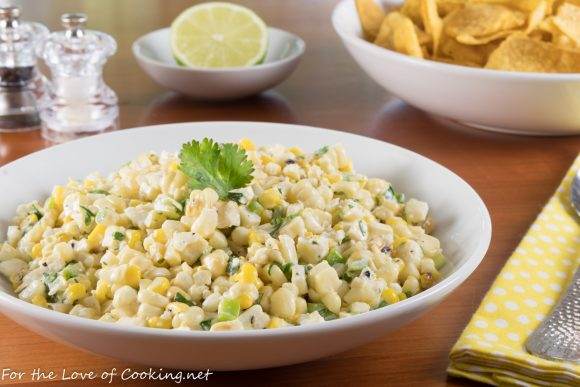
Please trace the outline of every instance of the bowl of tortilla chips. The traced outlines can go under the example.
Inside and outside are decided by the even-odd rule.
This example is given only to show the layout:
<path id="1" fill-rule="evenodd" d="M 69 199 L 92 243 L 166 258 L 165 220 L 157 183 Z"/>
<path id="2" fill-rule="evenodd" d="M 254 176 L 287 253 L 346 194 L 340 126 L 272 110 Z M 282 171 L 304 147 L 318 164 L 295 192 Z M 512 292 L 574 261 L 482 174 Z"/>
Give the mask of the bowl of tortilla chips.
<path id="1" fill-rule="evenodd" d="M 336 6 L 332 16 L 333 25 L 348 51 L 368 75 L 390 92 L 407 102 L 435 116 L 477 128 L 510 133 L 537 135 L 565 135 L 580 134 L 580 0 L 414 0 L 394 1 L 364 0 L 344 0 Z"/>

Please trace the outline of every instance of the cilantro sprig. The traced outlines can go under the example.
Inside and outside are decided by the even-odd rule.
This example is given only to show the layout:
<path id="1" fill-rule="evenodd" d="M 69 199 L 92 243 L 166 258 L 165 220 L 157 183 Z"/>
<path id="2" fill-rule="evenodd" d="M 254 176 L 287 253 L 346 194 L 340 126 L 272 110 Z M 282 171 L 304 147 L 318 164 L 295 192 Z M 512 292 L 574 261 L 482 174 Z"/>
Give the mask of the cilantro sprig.
<path id="1" fill-rule="evenodd" d="M 179 155 L 180 159 L 180 169 L 189 179 L 189 184 L 192 189 L 212 188 L 216 191 L 221 199 L 238 200 L 237 194 L 230 191 L 247 186 L 252 181 L 253 165 L 247 158 L 246 152 L 237 145 L 231 143 L 219 144 L 208 138 L 205 138 L 201 141 L 192 141 L 183 145 Z"/>

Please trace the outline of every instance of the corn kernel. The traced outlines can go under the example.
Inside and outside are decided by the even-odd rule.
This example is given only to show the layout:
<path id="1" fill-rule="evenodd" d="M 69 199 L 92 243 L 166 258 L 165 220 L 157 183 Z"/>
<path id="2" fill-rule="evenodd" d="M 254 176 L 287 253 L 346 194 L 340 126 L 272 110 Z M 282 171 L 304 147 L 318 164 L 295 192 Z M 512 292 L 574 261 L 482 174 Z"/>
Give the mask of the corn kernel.
<path id="1" fill-rule="evenodd" d="M 159 316 L 154 316 L 147 319 L 147 323 L 149 327 L 163 329 L 171 329 L 172 327 L 171 319 L 163 318 Z"/>
<path id="2" fill-rule="evenodd" d="M 393 250 L 395 250 L 400 246 L 409 240 L 407 239 L 409 238 L 395 236 L 393 244 Z"/>
<path id="3" fill-rule="evenodd" d="M 94 180 L 90 179 L 85 179 L 83 183 L 84 188 L 88 190 L 92 190 L 96 188 L 96 184 Z"/>
<path id="4" fill-rule="evenodd" d="M 293 146 L 288 149 L 290 152 L 297 156 L 300 156 L 304 154 L 302 150 L 300 148 Z"/>
<path id="5" fill-rule="evenodd" d="M 257 230 L 251 229 L 248 236 L 248 244 L 251 245 L 255 243 L 263 243 L 264 241 L 263 235 L 256 231 Z"/>
<path id="6" fill-rule="evenodd" d="M 399 301 L 399 299 L 396 293 L 393 289 L 388 288 L 383 291 L 381 295 L 381 299 L 388 304 L 393 304 Z"/>
<path id="7" fill-rule="evenodd" d="M 96 288 L 94 291 L 94 295 L 100 303 L 106 300 L 112 296 L 111 293 L 111 289 L 110 284 L 106 281 L 99 280 L 97 284 Z"/>
<path id="8" fill-rule="evenodd" d="M 42 247 L 40 243 L 36 243 L 33 247 L 31 251 L 31 254 L 32 258 L 40 258 L 42 255 Z"/>
<path id="9" fill-rule="evenodd" d="M 180 302 L 172 302 L 167 305 L 166 310 L 172 309 L 171 310 L 175 315 L 175 313 L 179 313 L 187 311 L 189 307 L 187 304 Z"/>
<path id="10" fill-rule="evenodd" d="M 352 161 L 350 161 L 345 165 L 342 166 L 338 169 L 342 172 L 352 172 L 353 168 Z"/>
<path id="11" fill-rule="evenodd" d="M 270 321 L 267 326 L 268 330 L 269 329 L 279 328 L 286 325 L 284 320 L 278 317 L 272 317 Z"/>
<path id="12" fill-rule="evenodd" d="M 103 238 L 104 234 L 106 230 L 106 226 L 102 224 L 97 224 L 90 234 L 88 235 L 87 240 L 91 248 L 96 248 L 101 242 Z"/>
<path id="13" fill-rule="evenodd" d="M 64 223 L 68 223 L 74 220 L 73 219 L 70 215 L 68 215 L 64 217 L 63 220 L 63 225 Z"/>
<path id="14" fill-rule="evenodd" d="M 167 242 L 167 238 L 165 233 L 162 229 L 158 229 L 153 232 L 153 237 L 156 242 L 161 243 L 163 244 Z"/>
<path id="15" fill-rule="evenodd" d="M 247 309 L 251 307 L 253 304 L 253 300 L 251 296 L 247 294 L 241 294 L 238 298 L 238 302 L 240 303 L 240 307 L 243 309 Z"/>
<path id="16" fill-rule="evenodd" d="M 140 230 L 129 230 L 126 232 L 127 236 L 127 243 L 130 248 L 136 250 L 138 250 L 142 248 L 142 234 Z"/>
<path id="17" fill-rule="evenodd" d="M 46 298 L 42 295 L 41 294 L 37 294 L 31 298 L 31 302 L 35 305 L 43 307 L 47 307 L 48 306 Z"/>
<path id="18" fill-rule="evenodd" d="M 268 209 L 272 209 L 272 208 L 276 207 L 282 203 L 282 196 L 278 190 L 274 188 L 269 188 L 261 193 L 258 200 L 262 206 Z"/>
<path id="19" fill-rule="evenodd" d="M 64 196 L 65 190 L 63 186 L 58 185 L 54 187 L 54 188 L 51 196 L 53 200 L 53 202 L 57 209 L 61 209 L 64 201 Z"/>
<path id="20" fill-rule="evenodd" d="M 250 139 L 246 138 L 239 140 L 239 146 L 243 149 L 247 151 L 252 151 L 256 149 L 256 147 L 254 143 Z"/>
<path id="21" fill-rule="evenodd" d="M 82 298 L 86 295 L 86 288 L 84 284 L 80 283 L 73 283 L 69 285 L 65 291 L 65 297 L 68 302 L 71 303 Z"/>
<path id="22" fill-rule="evenodd" d="M 398 294 L 399 301 L 403 301 L 403 300 L 407 299 L 407 295 L 403 292 L 399 293 L 401 294 Z"/>
<path id="23" fill-rule="evenodd" d="M 265 165 L 269 163 L 274 161 L 274 160 L 271 156 L 267 155 L 263 155 L 260 157 L 261 163 Z"/>
<path id="24" fill-rule="evenodd" d="M 140 200 L 135 199 L 131 199 L 129 202 L 129 207 L 135 207 L 144 204 L 144 202 Z"/>
<path id="25" fill-rule="evenodd" d="M 336 183 L 342 181 L 342 175 L 338 174 L 330 174 L 326 175 L 327 180 L 331 183 Z"/>
<path id="26" fill-rule="evenodd" d="M 70 235 L 66 234 L 60 234 L 58 237 L 58 241 L 61 242 L 67 242 L 71 240 L 73 238 Z"/>
<path id="27" fill-rule="evenodd" d="M 178 170 L 179 168 L 179 163 L 176 161 L 175 161 L 171 163 L 168 168 L 170 172 L 171 171 L 174 172 Z"/>
<path id="28" fill-rule="evenodd" d="M 241 268 L 240 271 L 239 281 L 243 283 L 250 284 L 255 284 L 258 280 L 258 273 L 256 268 L 253 264 L 249 263 L 244 263 Z"/>
<path id="29" fill-rule="evenodd" d="M 35 223 L 39 220 L 36 214 L 29 214 L 26 218 L 26 222 L 29 224 L 31 224 Z"/>
<path id="30" fill-rule="evenodd" d="M 139 267 L 135 265 L 131 264 L 127 268 L 125 272 L 125 277 L 124 279 L 126 284 L 134 288 L 136 288 L 139 286 L 139 282 L 141 278 L 141 271 Z"/>
<path id="31" fill-rule="evenodd" d="M 167 278 L 163 277 L 156 277 L 149 286 L 150 290 L 160 294 L 164 294 L 168 290 L 170 286 L 170 282 Z"/>
<path id="32" fill-rule="evenodd" d="M 305 233 L 305 237 L 310 238 L 314 236 L 314 234 L 310 231 L 306 231 Z"/>

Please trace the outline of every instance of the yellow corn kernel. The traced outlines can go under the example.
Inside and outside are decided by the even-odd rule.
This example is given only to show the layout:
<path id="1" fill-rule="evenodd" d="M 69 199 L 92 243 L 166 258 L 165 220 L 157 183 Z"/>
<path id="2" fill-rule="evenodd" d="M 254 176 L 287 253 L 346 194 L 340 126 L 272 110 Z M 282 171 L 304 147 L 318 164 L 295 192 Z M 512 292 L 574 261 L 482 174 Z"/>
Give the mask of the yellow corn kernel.
<path id="1" fill-rule="evenodd" d="M 305 237 L 310 238 L 314 236 L 314 234 L 310 231 L 306 231 L 305 233 Z"/>
<path id="2" fill-rule="evenodd" d="M 388 304 L 393 304 L 399 301 L 399 299 L 396 293 L 393 289 L 389 288 L 383 291 L 381 295 L 381 299 Z"/>
<path id="3" fill-rule="evenodd" d="M 63 205 L 64 200 L 65 188 L 62 186 L 58 185 L 54 187 L 54 188 L 51 196 L 54 204 L 57 209 L 61 209 Z"/>
<path id="4" fill-rule="evenodd" d="M 256 149 L 256 148 L 255 144 L 251 140 L 247 138 L 244 138 L 239 141 L 239 146 L 243 149 L 247 151 L 252 151 Z"/>
<path id="5" fill-rule="evenodd" d="M 110 298 L 111 298 L 111 288 L 110 284 L 106 281 L 99 280 L 97 284 L 96 288 L 94 291 L 94 295 L 96 299 L 100 302 L 102 302 Z"/>
<path id="6" fill-rule="evenodd" d="M 166 329 L 171 329 L 172 327 L 171 319 L 163 318 L 159 316 L 154 316 L 147 319 L 147 323 L 149 327 L 155 328 Z"/>
<path id="7" fill-rule="evenodd" d="M 142 245 L 142 234 L 140 230 L 129 230 L 126 232 L 127 236 L 127 243 L 130 248 L 136 250 L 141 249 Z"/>
<path id="8" fill-rule="evenodd" d="M 331 183 L 336 183 L 342 181 L 342 175 L 338 174 L 330 174 L 326 175 L 327 180 Z"/>
<path id="9" fill-rule="evenodd" d="M 300 156 L 304 154 L 302 150 L 300 148 L 293 146 L 288 149 L 290 152 L 297 156 Z"/>
<path id="10" fill-rule="evenodd" d="M 61 233 L 62 234 L 58 235 L 58 241 L 61 242 L 67 242 L 71 240 L 72 238 L 71 236 L 67 234 Z"/>
<path id="11" fill-rule="evenodd" d="M 399 246 L 408 241 L 408 238 L 404 237 L 395 236 L 393 243 L 393 250 L 396 250 Z"/>
<path id="12" fill-rule="evenodd" d="M 149 289 L 155 292 L 160 294 L 164 294 L 168 290 L 170 286 L 170 282 L 167 278 L 163 277 L 158 277 L 153 280 L 149 286 Z"/>
<path id="13" fill-rule="evenodd" d="M 129 202 L 129 207 L 133 207 L 138 206 L 144 204 L 144 202 L 140 200 L 135 199 L 131 199 Z"/>
<path id="14" fill-rule="evenodd" d="M 250 308 L 253 304 L 253 300 L 251 296 L 247 294 L 242 294 L 238 297 L 238 301 L 242 309 L 246 309 Z"/>
<path id="15" fill-rule="evenodd" d="M 63 224 L 68 223 L 74 220 L 73 219 L 70 215 L 68 215 L 64 217 L 63 220 Z"/>
<path id="16" fill-rule="evenodd" d="M 42 255 L 42 247 L 40 243 L 36 243 L 32 248 L 31 250 L 31 254 L 32 258 L 40 258 Z"/>
<path id="17" fill-rule="evenodd" d="M 171 171 L 174 172 L 178 170 L 180 164 L 176 161 L 172 162 L 171 162 L 168 168 L 170 172 Z"/>
<path id="18" fill-rule="evenodd" d="M 399 301 L 403 301 L 403 300 L 407 299 L 407 295 L 403 292 L 399 293 L 401 294 L 398 294 Z"/>
<path id="19" fill-rule="evenodd" d="M 282 196 L 278 190 L 274 188 L 269 188 L 261 193 L 258 199 L 261 205 L 268 209 L 271 209 L 278 206 L 282 203 Z"/>
<path id="20" fill-rule="evenodd" d="M 26 218 L 26 222 L 29 224 L 31 224 L 35 223 L 39 220 L 36 214 L 29 214 Z"/>
<path id="21" fill-rule="evenodd" d="M 130 264 L 127 268 L 125 272 L 125 277 L 124 279 L 126 284 L 132 287 L 136 288 L 139 286 L 139 282 L 141 278 L 141 271 L 139 267 L 133 264 Z"/>
<path id="22" fill-rule="evenodd" d="M 264 284 L 262 280 L 258 278 L 255 284 L 255 285 L 258 291 L 259 290 L 264 286 Z"/>
<path id="23" fill-rule="evenodd" d="M 261 163 L 265 165 L 269 163 L 274 161 L 274 160 L 271 156 L 267 155 L 263 155 L 260 157 Z"/>
<path id="24" fill-rule="evenodd" d="M 92 190 L 96 188 L 96 184 L 94 180 L 90 179 L 85 179 L 83 183 L 84 188 L 87 190 Z"/>
<path id="25" fill-rule="evenodd" d="M 172 309 L 171 310 L 174 314 L 183 312 L 187 311 L 189 307 L 187 304 L 180 302 L 172 302 L 167 305 L 166 310 Z"/>
<path id="26" fill-rule="evenodd" d="M 65 291 L 65 297 L 68 302 L 71 303 L 82 298 L 86 295 L 86 288 L 84 284 L 82 283 L 73 283 L 69 285 Z"/>
<path id="27" fill-rule="evenodd" d="M 256 231 L 257 230 L 251 229 L 248 235 L 248 244 L 251 245 L 255 243 L 263 243 L 264 241 L 263 235 Z"/>
<path id="28" fill-rule="evenodd" d="M 341 221 L 337 223 L 333 226 L 333 230 L 338 231 L 343 229 L 344 225 L 345 224 Z"/>
<path id="29" fill-rule="evenodd" d="M 284 320 L 278 317 L 272 317 L 270 321 L 267 326 L 268 329 L 280 328 L 286 325 Z"/>
<path id="30" fill-rule="evenodd" d="M 162 229 L 158 229 L 153 232 L 153 238 L 156 242 L 161 243 L 163 244 L 167 242 L 167 238 L 165 233 Z"/>
<path id="31" fill-rule="evenodd" d="M 31 298 L 31 303 L 33 303 L 35 305 L 43 307 L 47 307 L 48 306 L 46 298 L 42 295 L 41 294 L 37 294 Z"/>
<path id="32" fill-rule="evenodd" d="M 106 226 L 102 224 L 97 224 L 95 227 L 88 236 L 87 239 L 88 243 L 91 248 L 96 248 L 101 242 L 103 238 L 104 234 L 106 230 Z"/>
<path id="33" fill-rule="evenodd" d="M 352 161 L 350 161 L 345 165 L 342 166 L 338 169 L 342 172 L 352 172 L 353 168 Z"/>
<path id="34" fill-rule="evenodd" d="M 245 283 L 248 284 L 254 284 L 257 282 L 258 278 L 258 273 L 256 268 L 253 264 L 245 262 L 242 266 L 240 270 L 239 282 Z"/>

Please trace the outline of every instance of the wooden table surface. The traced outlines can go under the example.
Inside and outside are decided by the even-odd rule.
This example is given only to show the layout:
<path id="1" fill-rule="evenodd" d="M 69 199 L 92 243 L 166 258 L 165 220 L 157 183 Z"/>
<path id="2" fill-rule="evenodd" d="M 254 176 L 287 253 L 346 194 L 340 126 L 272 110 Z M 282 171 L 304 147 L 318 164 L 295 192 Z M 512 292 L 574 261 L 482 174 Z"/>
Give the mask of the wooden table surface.
<path id="1" fill-rule="evenodd" d="M 420 153 L 455 171 L 477 190 L 489 208 L 493 223 L 493 236 L 490 249 L 482 264 L 468 280 L 439 306 L 415 322 L 373 343 L 332 357 L 301 365 L 267 370 L 217 374 L 210 377 L 211 384 L 343 385 L 362 382 L 368 385 L 466 385 L 470 382 L 445 376 L 449 351 L 505 261 L 554 189 L 580 149 L 580 137 L 541 138 L 511 136 L 446 126 L 390 95 L 368 78 L 348 55 L 333 31 L 329 19 L 336 1 L 310 0 L 255 0 L 242 2 L 258 12 L 268 24 L 297 33 L 306 41 L 307 51 L 297 71 L 285 82 L 273 90 L 256 97 L 228 103 L 203 103 L 190 101 L 156 85 L 139 69 L 130 51 L 131 43 L 142 34 L 168 25 L 181 10 L 191 4 L 191 0 L 108 0 L 90 1 L 50 0 L 38 1 L 22 1 L 24 18 L 45 23 L 52 29 L 57 28 L 60 13 L 82 11 L 88 14 L 90 28 L 105 31 L 118 39 L 119 51 L 106 66 L 106 81 L 120 96 L 121 128 L 163 123 L 212 120 L 250 120 L 305 124 L 358 133 L 396 144 Z M 29 372 L 35 368 L 58 371 L 123 369 L 137 366 L 83 352 L 51 341 L 23 328 L 4 316 L 0 316 L 0 367 Z M 25 134 L 0 134 L 0 165 L 50 145 L 42 140 L 37 131 Z"/>

